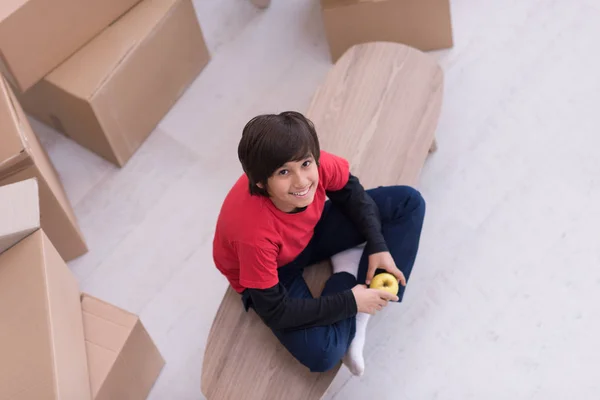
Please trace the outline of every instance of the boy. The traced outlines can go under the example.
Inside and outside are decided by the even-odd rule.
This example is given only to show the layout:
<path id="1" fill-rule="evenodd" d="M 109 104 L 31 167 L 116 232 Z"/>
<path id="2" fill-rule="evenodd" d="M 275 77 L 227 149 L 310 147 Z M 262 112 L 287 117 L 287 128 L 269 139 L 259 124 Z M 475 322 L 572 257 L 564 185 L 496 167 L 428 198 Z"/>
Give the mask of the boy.
<path id="1" fill-rule="evenodd" d="M 237 150 L 244 172 L 224 200 L 217 223 L 214 240 L 213 255 L 216 266 L 241 296 L 246 312 L 251 306 L 295 358 L 314 372 L 324 372 L 336 366 L 341 359 L 355 376 L 364 372 L 363 349 L 368 317 L 385 307 L 389 300 L 400 302 L 417 253 L 426 204 L 416 190 L 406 186 L 381 187 L 366 191 L 349 170 L 349 164 L 346 160 L 321 150 L 313 124 L 300 113 L 290 112 L 257 116 L 246 124 Z M 329 258 L 333 261 L 333 273 L 319 298 L 313 298 L 303 278 L 303 268 Z M 378 271 L 387 271 L 394 275 L 400 283 L 397 296 L 382 290 L 369 289 L 365 286 Z"/>

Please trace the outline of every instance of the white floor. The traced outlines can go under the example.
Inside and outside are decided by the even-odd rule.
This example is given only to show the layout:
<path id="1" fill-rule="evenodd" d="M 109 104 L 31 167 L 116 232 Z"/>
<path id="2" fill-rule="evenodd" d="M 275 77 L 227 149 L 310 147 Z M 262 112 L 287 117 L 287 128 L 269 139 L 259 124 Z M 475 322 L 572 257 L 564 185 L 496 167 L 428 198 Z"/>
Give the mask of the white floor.
<path id="1" fill-rule="evenodd" d="M 464 0 L 452 2 L 456 46 L 450 50 L 433 53 L 446 72 L 445 100 L 438 131 L 439 151 L 427 162 L 420 186 L 429 206 L 420 252 L 405 302 L 372 319 L 366 351 L 367 374 L 354 379 L 343 368 L 325 398 L 340 399 L 597 399 L 600 395 L 600 157 L 600 51 L 600 2 L 596 0 Z M 268 10 L 258 11 L 245 0 L 196 0 L 197 12 L 214 59 L 127 166 L 120 170 L 38 124 L 34 123 L 63 180 L 92 251 L 70 264 L 85 290 L 140 315 L 168 362 L 150 399 L 201 399 L 200 379 L 203 350 L 212 320 L 227 284 L 211 262 L 211 237 L 220 202 L 240 170 L 235 151 L 243 124 L 256 113 L 306 109 L 313 92 L 330 66 L 317 0 L 275 0 Z"/>

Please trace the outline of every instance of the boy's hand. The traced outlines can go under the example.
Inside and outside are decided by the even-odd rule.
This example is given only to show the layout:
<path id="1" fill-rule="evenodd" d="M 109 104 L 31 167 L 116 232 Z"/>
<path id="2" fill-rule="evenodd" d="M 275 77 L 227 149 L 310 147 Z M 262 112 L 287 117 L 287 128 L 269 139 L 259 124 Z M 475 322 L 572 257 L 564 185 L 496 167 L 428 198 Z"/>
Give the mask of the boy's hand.
<path id="1" fill-rule="evenodd" d="M 365 285 L 356 285 L 352 290 L 357 306 L 358 312 L 367 313 L 372 315 L 381 310 L 387 305 L 389 301 L 398 301 L 398 297 L 385 290 L 367 288 Z"/>
<path id="2" fill-rule="evenodd" d="M 397 267 L 390 253 L 388 252 L 378 252 L 370 255 L 368 259 L 368 270 L 366 278 L 366 284 L 369 285 L 377 269 L 382 269 L 388 272 L 396 277 L 398 281 L 402 286 L 406 286 L 406 280 L 402 272 Z"/>

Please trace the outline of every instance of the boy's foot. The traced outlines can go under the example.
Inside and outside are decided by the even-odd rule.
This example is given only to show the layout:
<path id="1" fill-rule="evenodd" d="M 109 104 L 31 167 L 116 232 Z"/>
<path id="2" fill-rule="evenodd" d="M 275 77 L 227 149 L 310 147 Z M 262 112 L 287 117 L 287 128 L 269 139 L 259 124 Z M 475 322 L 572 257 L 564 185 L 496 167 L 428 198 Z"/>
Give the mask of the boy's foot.
<path id="1" fill-rule="evenodd" d="M 366 329 L 370 314 L 362 313 L 358 313 L 356 317 L 356 332 L 355 336 L 342 360 L 343 364 L 348 368 L 353 375 L 357 376 L 361 376 L 364 372 L 365 367 L 363 353 L 366 333 Z M 339 253 L 331 257 L 331 261 L 333 268 L 333 273 L 348 272 L 356 278 L 360 261 L 364 248 L 363 244 Z"/>
<path id="2" fill-rule="evenodd" d="M 354 338 L 352 341 L 346 354 L 342 360 L 343 364 L 348 368 L 353 375 L 358 376 L 362 376 L 364 372 L 365 366 L 363 353 L 366 334 L 366 329 L 370 314 L 364 313 L 358 313 L 356 317 L 356 333 Z"/>

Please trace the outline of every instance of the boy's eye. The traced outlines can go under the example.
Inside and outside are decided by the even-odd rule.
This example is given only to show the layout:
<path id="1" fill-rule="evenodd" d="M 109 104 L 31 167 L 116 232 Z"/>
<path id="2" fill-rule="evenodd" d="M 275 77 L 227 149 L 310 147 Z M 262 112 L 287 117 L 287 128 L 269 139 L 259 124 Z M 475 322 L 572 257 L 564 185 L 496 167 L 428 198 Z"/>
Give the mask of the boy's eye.
<path id="1" fill-rule="evenodd" d="M 288 172 L 288 170 L 280 170 L 279 173 L 279 175 L 286 175 Z"/>
<path id="2" fill-rule="evenodd" d="M 310 165 L 311 164 L 311 160 L 309 160 L 305 161 L 302 165 L 304 167 L 306 167 Z"/>

